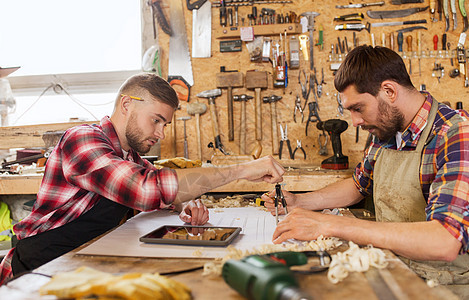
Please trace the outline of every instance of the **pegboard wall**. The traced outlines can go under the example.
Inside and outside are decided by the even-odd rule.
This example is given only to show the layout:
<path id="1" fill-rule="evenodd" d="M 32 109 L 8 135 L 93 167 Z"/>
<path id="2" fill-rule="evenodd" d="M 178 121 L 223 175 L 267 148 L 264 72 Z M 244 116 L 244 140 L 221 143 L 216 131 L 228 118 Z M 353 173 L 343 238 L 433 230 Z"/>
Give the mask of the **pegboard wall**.
<path id="1" fill-rule="evenodd" d="M 397 10 L 428 6 L 429 2 L 395 5 L 388 0 L 381 6 L 373 6 L 358 8 L 338 9 L 336 5 L 371 3 L 376 0 L 331 1 L 313 0 L 300 0 L 286 3 L 255 4 L 259 14 L 264 7 L 275 10 L 276 14 L 296 14 L 299 20 L 301 14 L 307 12 L 316 12 L 320 14 L 314 18 L 314 45 L 319 42 L 319 29 L 323 30 L 323 45 L 315 45 L 313 58 L 318 81 L 321 82 L 323 72 L 324 80 L 322 96 L 317 99 L 321 121 L 337 118 L 347 121 L 349 127 L 341 136 L 343 154 L 349 156 L 350 168 L 362 159 L 364 144 L 369 133 L 360 130 L 358 140 L 348 111 L 339 114 L 338 108 L 337 93 L 333 85 L 334 74 L 331 65 L 338 62 L 355 45 L 370 44 L 391 47 L 391 34 L 394 41 L 394 50 L 398 52 L 397 30 L 412 26 L 422 26 L 426 28 L 404 33 L 402 55 L 407 66 L 412 68 L 411 78 L 415 87 L 419 89 L 423 85 L 439 102 L 448 102 L 454 109 L 457 102 L 462 102 L 465 109 L 469 104 L 467 97 L 469 88 L 465 86 L 465 79 L 463 73 L 453 79 L 449 75 L 455 69 L 460 69 L 456 54 L 456 48 L 464 23 L 461 11 L 457 10 L 457 25 L 455 30 L 450 11 L 450 29 L 445 31 L 445 18 L 439 19 L 438 11 L 432 16 L 429 9 L 405 17 L 388 19 L 372 19 L 367 16 L 367 11 Z M 297 69 L 287 69 L 288 84 L 286 88 L 274 88 L 273 83 L 274 70 L 271 62 L 251 62 L 246 42 L 242 42 L 242 52 L 220 52 L 220 40 L 236 40 L 240 37 L 219 39 L 221 29 L 219 8 L 215 7 L 218 1 L 212 1 L 212 19 L 211 58 L 191 58 L 194 81 L 190 91 L 189 103 L 199 101 L 208 105 L 207 99 L 195 97 L 199 92 L 217 88 L 216 76 L 222 65 L 228 70 L 236 70 L 245 74 L 251 70 L 266 71 L 268 75 L 268 88 L 261 91 L 261 97 L 276 95 L 283 98 L 277 102 L 277 123 L 288 127 L 288 135 L 293 151 L 296 146 L 296 141 L 300 140 L 307 155 L 305 163 L 309 165 L 320 165 L 322 160 L 333 154 L 330 139 L 327 145 L 327 155 L 319 155 L 320 143 L 324 142 L 314 122 L 309 124 L 307 137 L 305 132 L 306 122 L 309 113 L 307 105 L 304 114 L 304 121 L 300 123 L 301 117 L 298 113 L 296 123 L 293 118 L 296 98 L 301 97 L 301 107 L 305 105 L 298 79 L 300 72 L 304 71 L 308 76 L 313 73 L 301 50 L 299 56 L 300 63 Z M 228 141 L 227 88 L 222 88 L 222 95 L 215 100 L 221 140 L 226 150 L 235 156 L 240 154 L 239 147 L 241 104 L 234 101 L 234 141 Z M 160 50 L 162 76 L 167 78 L 168 66 L 169 37 L 156 24 L 157 30 L 156 40 L 153 36 L 152 17 L 150 7 L 143 1 L 144 21 L 144 44 L 147 48 L 154 44 L 159 44 Z M 183 121 L 177 121 L 170 126 L 176 126 L 175 144 L 172 127 L 167 129 L 165 138 L 161 143 L 161 158 L 183 156 L 184 138 Z M 271 105 L 262 103 L 262 155 L 277 153 L 279 144 L 272 144 Z M 210 110 L 200 117 L 202 144 L 202 157 L 204 161 L 211 159 L 214 151 L 206 146 L 214 140 Z M 255 132 L 255 104 L 253 99 L 246 103 L 246 143 L 247 153 L 251 153 L 257 144 Z M 340 24 L 359 23 L 363 24 L 402 21 L 426 20 L 426 24 L 375 27 L 371 27 L 369 32 L 365 29 L 360 31 L 336 30 L 335 26 Z M 189 159 L 198 159 L 196 120 L 194 116 L 186 122 Z M 183 1 L 186 30 L 189 48 L 192 44 L 192 12 L 187 9 L 185 1 L 181 0 L 159 1 L 166 16 L 169 16 L 169 6 L 174 1 Z M 248 15 L 252 13 L 252 6 L 238 6 L 238 21 L 241 28 L 243 17 L 245 26 L 249 24 Z M 334 21 L 335 17 L 363 12 L 365 18 L 361 21 Z M 295 161 L 288 159 L 288 151 L 284 145 L 282 160 L 283 165 L 304 162 L 302 153 L 297 152 Z M 233 95 L 246 94 L 254 97 L 254 91 L 243 87 L 233 87 Z M 176 119 L 187 115 L 187 102 L 182 101 L 180 110 L 176 111 Z M 345 44 L 345 53 L 333 55 L 331 48 L 338 49 L 340 39 L 341 45 Z M 445 32 L 447 36 L 447 51 L 443 50 L 442 37 Z M 279 34 L 267 36 L 272 39 L 272 44 L 280 40 Z M 307 102 L 316 101 L 312 91 Z M 287 62 L 290 57 L 289 43 L 287 43 Z M 408 37 L 412 37 L 412 44 L 408 45 Z M 434 70 L 437 64 L 441 67 L 439 71 Z M 435 35 L 438 40 L 434 51 Z M 420 49 L 416 44 L 420 36 Z M 287 34 L 289 40 L 293 34 Z"/>

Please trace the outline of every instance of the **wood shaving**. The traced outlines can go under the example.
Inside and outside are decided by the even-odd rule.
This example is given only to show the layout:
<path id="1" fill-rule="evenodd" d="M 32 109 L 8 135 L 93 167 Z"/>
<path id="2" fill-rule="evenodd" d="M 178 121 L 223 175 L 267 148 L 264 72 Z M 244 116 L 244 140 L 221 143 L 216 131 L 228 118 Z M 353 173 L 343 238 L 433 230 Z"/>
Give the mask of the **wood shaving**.
<path id="1" fill-rule="evenodd" d="M 223 264 L 230 259 L 240 259 L 246 256 L 258 254 L 265 254 L 275 252 L 295 251 L 296 252 L 307 251 L 330 250 L 340 246 L 342 243 L 338 238 L 330 237 L 325 238 L 321 236 L 316 240 L 306 242 L 298 241 L 280 244 L 265 244 L 251 250 L 242 250 L 229 246 L 227 249 L 229 253 L 222 258 L 212 261 L 205 264 L 203 274 L 205 276 L 209 275 L 220 276 L 222 271 Z"/>
<path id="2" fill-rule="evenodd" d="M 256 204 L 248 199 L 245 198 L 241 195 L 228 196 L 224 198 L 221 198 L 217 199 L 213 196 L 202 195 L 200 199 L 207 208 L 225 208 L 248 207 L 256 207 Z"/>
<path id="3" fill-rule="evenodd" d="M 386 260 L 385 253 L 380 249 L 375 248 L 371 245 L 369 245 L 365 248 L 361 248 L 350 240 L 348 250 L 332 255 L 332 260 L 330 264 L 327 276 L 330 282 L 335 284 L 346 278 L 350 272 L 363 272 L 368 271 L 369 267 L 384 268 L 388 265 L 388 261 Z"/>
<path id="4" fill-rule="evenodd" d="M 427 286 L 430 286 L 428 287 L 433 288 L 439 285 L 439 282 L 435 279 L 428 279 L 426 282 Z"/>

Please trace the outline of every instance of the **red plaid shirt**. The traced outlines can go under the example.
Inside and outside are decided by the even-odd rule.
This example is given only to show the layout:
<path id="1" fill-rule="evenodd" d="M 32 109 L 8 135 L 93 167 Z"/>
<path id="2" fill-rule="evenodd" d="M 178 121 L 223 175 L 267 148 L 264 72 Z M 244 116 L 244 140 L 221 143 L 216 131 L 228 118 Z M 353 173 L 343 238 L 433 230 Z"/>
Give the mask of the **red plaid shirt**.
<path id="1" fill-rule="evenodd" d="M 13 228 L 19 240 L 49 230 L 59 227 L 74 220 L 94 206 L 100 199 L 106 198 L 134 209 L 142 211 L 149 211 L 166 207 L 174 201 L 178 190 L 177 176 L 174 170 L 166 169 L 158 170 L 150 163 L 139 156 L 132 148 L 125 158 L 113 125 L 108 117 L 104 117 L 99 125 L 81 125 L 67 130 L 51 154 L 47 162 L 44 175 L 32 213 Z M 11 275 L 11 259 L 13 252 L 13 248 L 3 260 L 0 266 L 0 284 Z"/>

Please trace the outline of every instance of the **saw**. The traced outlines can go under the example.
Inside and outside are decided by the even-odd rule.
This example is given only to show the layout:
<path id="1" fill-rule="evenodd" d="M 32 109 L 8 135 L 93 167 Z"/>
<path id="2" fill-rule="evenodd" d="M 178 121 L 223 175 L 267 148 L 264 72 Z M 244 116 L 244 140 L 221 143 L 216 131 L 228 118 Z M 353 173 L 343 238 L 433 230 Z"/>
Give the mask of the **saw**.
<path id="1" fill-rule="evenodd" d="M 372 10 L 367 11 L 367 15 L 371 18 L 375 19 L 394 18 L 399 18 L 404 17 L 420 12 L 427 10 L 430 7 L 428 6 L 420 8 L 418 7 L 399 10 L 376 11 L 370 11 Z"/>
<path id="2" fill-rule="evenodd" d="M 192 68 L 188 44 L 187 38 L 182 0 L 172 0 L 170 4 L 170 16 L 172 32 L 173 33 L 170 37 L 169 44 L 168 80 L 171 86 L 177 85 L 188 91 L 186 95 L 177 91 L 179 100 L 188 101 L 190 96 L 190 88 L 194 83 Z"/>
<path id="3" fill-rule="evenodd" d="M 192 17 L 193 22 L 192 27 L 192 57 L 199 58 L 207 58 L 211 56 L 211 5 L 210 1 L 204 0 L 198 0 L 192 3 L 188 0 L 186 0 L 187 8 L 192 11 L 193 16 Z"/>

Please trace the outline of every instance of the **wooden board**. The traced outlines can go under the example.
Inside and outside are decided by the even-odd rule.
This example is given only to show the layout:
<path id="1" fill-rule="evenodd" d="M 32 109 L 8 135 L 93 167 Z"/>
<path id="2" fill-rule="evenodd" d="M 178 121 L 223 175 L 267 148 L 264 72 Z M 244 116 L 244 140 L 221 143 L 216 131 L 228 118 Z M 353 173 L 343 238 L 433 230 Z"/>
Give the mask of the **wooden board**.
<path id="1" fill-rule="evenodd" d="M 45 147 L 44 141 L 42 138 L 43 134 L 50 131 L 58 131 L 65 130 L 78 125 L 83 124 L 95 124 L 100 122 L 98 121 L 89 121 L 85 122 L 54 123 L 48 124 L 32 125 L 20 126 L 14 126 L 0 127 L 0 149 L 22 148 L 35 147 Z"/>

